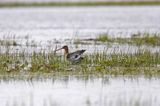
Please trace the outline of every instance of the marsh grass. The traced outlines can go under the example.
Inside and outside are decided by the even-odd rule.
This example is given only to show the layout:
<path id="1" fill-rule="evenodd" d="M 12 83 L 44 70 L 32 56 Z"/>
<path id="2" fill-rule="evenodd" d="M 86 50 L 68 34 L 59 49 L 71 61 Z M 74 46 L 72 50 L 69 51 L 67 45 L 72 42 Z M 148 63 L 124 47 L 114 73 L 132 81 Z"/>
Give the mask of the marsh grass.
<path id="1" fill-rule="evenodd" d="M 105 43 L 110 44 L 108 43 L 113 44 L 113 43 L 120 44 L 125 44 L 139 46 L 145 45 L 149 46 L 147 45 L 152 46 L 160 46 L 160 33 L 137 33 L 130 35 L 132 36 L 128 38 L 120 37 L 115 37 L 117 38 L 111 37 L 113 36 L 107 33 L 104 33 L 99 35 L 98 34 L 97 38 L 81 39 L 76 39 L 74 40 L 74 44 L 81 44 L 86 45 L 95 44 L 99 45 L 97 44 L 107 44 Z"/>
<path id="2" fill-rule="evenodd" d="M 91 44 L 91 41 L 95 42 L 96 44 L 101 43 L 113 43 L 124 44 L 135 45 L 139 46 L 144 45 L 156 46 L 160 46 L 160 33 L 136 33 L 131 35 L 131 37 L 127 38 L 122 37 L 112 38 L 111 39 L 112 35 L 107 34 L 109 33 L 105 33 L 103 34 L 97 35 L 99 36 L 95 39 L 89 38 L 91 39 L 83 39 L 81 40 L 79 39 L 75 41 L 75 44 Z"/>
<path id="3" fill-rule="evenodd" d="M 142 33 L 144 34 L 137 33 L 139 34 L 134 34 L 130 37 L 132 38 L 117 38 L 112 40 L 112 42 L 115 42 L 123 44 L 125 43 L 129 44 L 142 45 L 147 45 L 156 46 L 160 46 L 160 34 L 158 33 L 151 34 L 147 33 Z"/>
<path id="4" fill-rule="evenodd" d="M 59 56 L 52 53 L 47 53 L 43 52 L 39 53 L 34 52 L 32 55 L 28 56 L 24 54 L 1 54 L 0 57 L 1 64 L 0 65 L 0 71 L 1 75 L 5 75 L 9 74 L 13 75 L 13 74 L 17 75 L 24 74 L 22 75 L 31 74 L 29 75 L 38 74 L 45 74 L 43 73 L 52 74 L 63 74 L 61 75 L 70 74 L 79 75 L 79 74 L 83 75 L 90 74 L 95 74 L 124 75 L 144 75 L 142 74 L 149 75 L 159 75 L 160 73 L 160 55 L 158 52 L 154 53 L 149 52 L 151 51 L 142 50 L 138 50 L 140 51 L 134 54 L 114 54 L 98 53 L 88 54 L 84 55 L 84 60 L 77 64 L 73 64 L 67 61 L 66 61 L 64 56 Z"/>
<path id="5" fill-rule="evenodd" d="M 5 45 L 12 46 L 10 45 L 14 46 L 17 46 L 18 45 L 16 41 L 14 40 L 0 40 L 0 45 L 4 45 L 7 46 Z"/>
<path id="6" fill-rule="evenodd" d="M 108 34 L 106 33 L 104 34 L 102 34 L 98 36 L 97 41 L 106 42 L 110 41 L 109 40 Z"/>
<path id="7" fill-rule="evenodd" d="M 40 7 L 45 6 L 108 6 L 117 5 L 121 6 L 130 5 L 130 6 L 135 5 L 159 5 L 160 3 L 159 1 L 130 1 L 120 2 L 122 1 L 118 2 L 119 1 L 115 2 L 114 1 L 112 2 L 44 2 L 46 3 L 40 2 L 24 3 L 13 2 L 9 3 L 2 3 L 1 2 L 0 7 L 28 7 L 35 6 L 33 7 L 42 6 Z"/>
<path id="8" fill-rule="evenodd" d="M 97 75 L 101 74 L 102 75 L 159 75 L 160 73 L 160 55 L 159 51 L 155 52 L 152 52 L 146 49 L 138 49 L 136 52 L 132 53 L 124 53 L 122 52 L 118 53 L 114 51 L 110 53 L 106 50 L 102 52 L 94 52 L 90 54 L 84 54 L 84 58 L 80 63 L 76 64 L 71 63 L 67 61 L 63 55 L 56 54 L 54 51 L 55 49 L 49 46 L 48 49 L 42 49 L 45 47 L 39 47 L 34 41 L 30 41 L 28 38 L 24 40 L 28 43 L 27 44 L 23 42 L 25 44 L 25 49 L 23 50 L 22 44 L 16 45 L 20 47 L 18 48 L 20 49 L 14 51 L 12 47 L 14 46 L 9 44 L 1 45 L 0 54 L 0 75 L 18 75 L 22 76 L 27 75 L 77 75 L 88 75 L 92 74 Z M 146 38 L 142 37 L 141 39 L 145 39 L 144 43 L 152 42 L 156 42 L 155 44 L 159 43 L 159 40 L 153 40 L 154 39 L 158 37 L 157 35 L 151 37 L 147 35 L 146 34 Z M 111 42 L 112 40 L 106 34 L 101 36 L 99 41 L 106 41 Z M 134 35 L 132 39 L 139 39 L 140 36 Z M 148 40 L 146 41 L 146 39 L 152 39 L 152 40 Z M 4 40 L 3 38 L 3 42 L 7 42 Z M 36 48 L 32 50 L 32 47 Z M 103 37 L 103 36 L 107 36 L 108 37 Z M 32 46 L 32 45 L 36 45 L 37 46 Z"/>

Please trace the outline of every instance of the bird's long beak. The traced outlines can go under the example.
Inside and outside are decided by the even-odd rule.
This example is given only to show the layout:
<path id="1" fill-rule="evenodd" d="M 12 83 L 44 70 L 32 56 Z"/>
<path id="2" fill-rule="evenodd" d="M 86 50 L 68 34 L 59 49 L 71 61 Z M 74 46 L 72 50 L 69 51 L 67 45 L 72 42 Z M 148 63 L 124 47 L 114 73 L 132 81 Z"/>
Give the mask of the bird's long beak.
<path id="1" fill-rule="evenodd" d="M 60 48 L 58 49 L 54 50 L 57 51 L 64 49 L 62 48 Z"/>

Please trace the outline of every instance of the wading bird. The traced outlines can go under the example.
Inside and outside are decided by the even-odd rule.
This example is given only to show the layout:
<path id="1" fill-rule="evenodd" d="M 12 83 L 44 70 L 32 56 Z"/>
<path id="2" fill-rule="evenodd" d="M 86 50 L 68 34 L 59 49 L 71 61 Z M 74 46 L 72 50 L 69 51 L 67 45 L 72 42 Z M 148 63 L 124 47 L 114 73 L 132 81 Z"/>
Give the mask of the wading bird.
<path id="1" fill-rule="evenodd" d="M 56 51 L 64 49 L 64 53 L 66 57 L 67 60 L 73 63 L 75 63 L 80 62 L 83 58 L 80 56 L 87 50 L 78 50 L 74 52 L 70 53 L 69 52 L 68 46 L 64 45 L 66 46 L 64 46 L 61 48 L 56 50 Z"/>

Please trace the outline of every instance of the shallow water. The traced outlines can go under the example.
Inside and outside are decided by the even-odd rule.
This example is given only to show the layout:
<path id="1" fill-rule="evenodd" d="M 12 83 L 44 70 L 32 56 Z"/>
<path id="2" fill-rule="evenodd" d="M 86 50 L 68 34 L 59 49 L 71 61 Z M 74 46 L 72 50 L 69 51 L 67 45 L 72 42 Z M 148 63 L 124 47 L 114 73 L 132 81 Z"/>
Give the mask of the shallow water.
<path id="1" fill-rule="evenodd" d="M 133 53 L 139 49 L 147 49 L 153 52 L 160 51 L 160 47 L 144 46 L 138 47 L 133 45 L 105 44 L 74 45 L 72 41 L 67 43 L 66 43 L 64 39 L 75 39 L 94 38 L 101 33 L 109 32 L 112 37 L 117 37 L 119 36 L 126 37 L 130 36 L 130 33 L 134 33 L 140 31 L 155 32 L 159 32 L 160 26 L 160 6 L 142 6 L 138 7 L 132 6 L 133 7 L 126 6 L 122 7 L 114 6 L 115 7 L 110 6 L 108 7 L 64 7 L 30 8 L 0 8 L 0 37 L 14 35 L 19 36 L 23 36 L 29 35 L 33 40 L 40 41 L 45 41 L 55 39 L 61 40 L 61 42 L 57 44 L 52 42 L 47 45 L 42 44 L 38 47 L 26 46 L 10 46 L 6 48 L 5 46 L 0 46 L 1 53 L 5 53 L 9 49 L 11 53 L 14 52 L 18 53 L 21 52 L 26 51 L 28 55 L 34 51 L 40 51 L 53 52 L 56 45 L 60 47 L 65 44 L 69 44 L 69 48 L 74 51 L 76 49 L 87 49 L 86 53 L 100 52 L 106 50 L 107 53 Z M 0 80 L 0 100 L 1 106 L 70 106 L 107 106 L 160 106 L 160 81 L 158 77 L 153 78 L 137 77 L 111 77 L 107 76 L 103 77 L 99 77 L 69 76 L 63 77 L 56 77 L 44 79 L 35 78 L 27 80 L 18 79 L 14 79 L 10 78 L 9 80 L 3 79 Z M 17 39 L 23 44 L 26 42 L 22 39 Z"/>
<path id="2" fill-rule="evenodd" d="M 66 76 L 64 77 L 59 77 L 44 79 L 19 80 L 11 80 L 7 81 L 5 80 L 1 80 L 0 85 L 0 100 L 1 106 L 37 106 L 76 106 L 74 105 L 81 106 L 159 106 L 160 104 L 160 82 L 159 78 L 131 77 L 132 76 L 126 77 L 111 77 L 107 76 L 103 77 L 96 77 L 90 76 L 92 77 L 74 76 Z"/>
<path id="3" fill-rule="evenodd" d="M 130 35 L 130 33 L 141 32 L 159 32 L 160 26 L 160 6 L 109 6 L 105 7 L 50 7 L 32 8 L 34 7 L 28 8 L 0 8 L 0 36 L 7 35 L 13 35 L 24 36 L 28 35 L 35 40 L 40 41 L 55 39 L 64 39 L 87 38 L 95 38 L 98 34 L 107 32 L 115 37 L 119 36 L 126 37 Z"/>
<path id="4" fill-rule="evenodd" d="M 159 9 L 160 11 L 160 6 L 101 6 L 96 7 L 43 7 L 33 8 L 35 7 L 25 8 L 20 7 L 18 8 L 0 8 L 0 39 L 9 40 L 15 39 L 18 44 L 23 44 L 19 46 L 9 47 L 9 53 L 10 52 L 22 52 L 26 51 L 27 52 L 40 51 L 40 52 L 44 50 L 48 52 L 55 50 L 56 45 L 59 48 L 65 45 L 69 45 L 69 48 L 73 51 L 80 49 L 87 49 L 86 53 L 101 52 L 105 51 L 109 53 L 136 53 L 138 49 L 146 49 L 153 52 L 157 52 L 160 50 L 159 46 L 141 46 L 141 47 L 133 45 L 121 44 L 123 45 L 117 44 L 105 44 L 103 43 L 99 44 L 95 44 L 93 41 L 89 44 L 74 44 L 74 42 L 77 39 L 97 38 L 98 35 L 102 33 L 109 33 L 109 37 L 129 37 L 132 33 L 143 32 L 147 32 L 151 33 L 160 32 L 160 14 Z M 1 53 L 5 53 L 8 49 L 4 46 L 0 46 Z M 38 47 L 31 46 L 31 47 L 25 45 L 28 41 L 32 46 L 32 43 L 38 45 Z"/>

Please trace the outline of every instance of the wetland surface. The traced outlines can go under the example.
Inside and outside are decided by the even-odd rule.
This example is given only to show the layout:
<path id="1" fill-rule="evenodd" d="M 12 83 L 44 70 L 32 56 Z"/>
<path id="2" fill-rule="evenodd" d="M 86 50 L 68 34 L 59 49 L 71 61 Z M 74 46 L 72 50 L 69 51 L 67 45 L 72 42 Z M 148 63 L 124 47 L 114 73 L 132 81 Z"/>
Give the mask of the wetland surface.
<path id="1" fill-rule="evenodd" d="M 35 78 L 26 80 L 12 79 L 8 81 L 4 79 L 0 81 L 0 98 L 1 106 L 57 106 L 76 106 L 74 105 L 81 106 L 124 106 L 159 106 L 160 104 L 160 89 L 159 91 L 160 85 L 159 78 L 157 77 L 153 78 L 149 78 L 141 76 L 135 77 L 130 76 L 126 77 L 122 76 L 116 77 L 103 76 L 99 77 L 91 76 L 67 76 L 61 77 L 63 76 L 59 77 L 56 77 L 44 79 L 39 78 Z"/>
<path id="2" fill-rule="evenodd" d="M 158 39 L 160 39 L 160 6 L 100 6 L 98 7 L 36 7 L 24 8 L 20 7 L 16 8 L 0 8 L 0 88 L 0 100 L 1 106 L 76 106 L 74 105 L 83 106 L 160 106 L 160 81 L 159 77 L 160 73 L 160 43 Z M 79 49 L 86 49 L 84 56 L 84 61 L 78 64 L 71 64 L 64 59 L 63 51 L 55 53 L 55 49 L 63 46 L 64 45 L 68 45 L 70 50 L 73 51 Z"/>
<path id="3" fill-rule="evenodd" d="M 25 8 L 20 7 L 18 8 L 0 8 L 0 36 L 6 35 L 10 34 L 20 36 L 24 36 L 29 35 L 35 40 L 39 40 L 39 41 L 43 40 L 60 39 L 64 39 L 87 38 L 96 38 L 96 36 L 102 33 L 110 33 L 114 37 L 120 36 L 127 37 L 132 33 L 141 32 L 160 32 L 160 14 L 159 9 L 160 11 L 160 6 L 112 6 L 104 7 L 106 6 L 98 7 L 48 7 L 39 8 L 41 7 L 33 8 L 35 7 Z"/>

